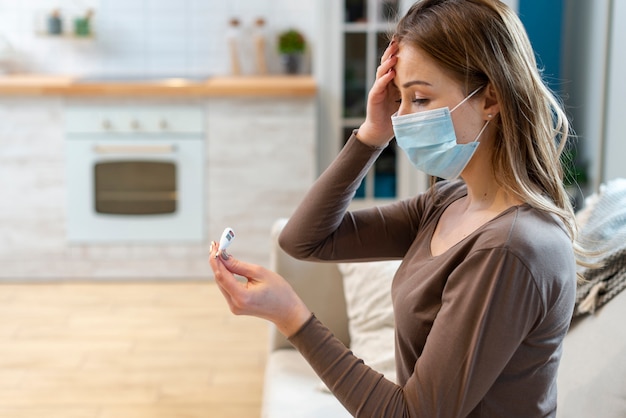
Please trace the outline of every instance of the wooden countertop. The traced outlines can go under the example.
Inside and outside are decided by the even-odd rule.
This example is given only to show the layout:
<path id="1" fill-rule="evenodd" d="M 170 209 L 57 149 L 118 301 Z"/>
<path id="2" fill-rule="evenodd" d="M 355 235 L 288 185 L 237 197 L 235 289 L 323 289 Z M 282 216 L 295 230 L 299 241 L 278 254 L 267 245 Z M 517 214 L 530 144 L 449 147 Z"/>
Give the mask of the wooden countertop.
<path id="1" fill-rule="evenodd" d="M 221 97 L 236 96 L 261 97 L 299 96 L 304 97 L 316 95 L 317 86 L 312 76 L 246 76 L 232 77 L 216 76 L 203 81 L 180 79 L 170 79 L 143 81 L 90 81 L 68 76 L 40 75 L 10 75 L 0 77 L 0 96 L 35 96 L 110 97 L 121 96 L 144 97 L 161 97 L 165 96 L 184 97 Z"/>

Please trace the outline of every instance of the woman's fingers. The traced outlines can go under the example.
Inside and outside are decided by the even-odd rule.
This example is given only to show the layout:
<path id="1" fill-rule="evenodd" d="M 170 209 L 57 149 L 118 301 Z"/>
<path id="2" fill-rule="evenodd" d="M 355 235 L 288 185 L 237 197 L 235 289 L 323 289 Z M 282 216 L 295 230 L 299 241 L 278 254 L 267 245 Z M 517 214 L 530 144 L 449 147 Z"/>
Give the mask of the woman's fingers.
<path id="1" fill-rule="evenodd" d="M 397 44 L 395 37 L 394 37 L 384 52 L 381 58 L 380 62 L 382 63 L 386 61 L 389 57 L 397 52 L 398 47 Z"/>
<path id="2" fill-rule="evenodd" d="M 226 257 L 222 257 L 221 261 L 223 264 L 231 273 L 245 277 L 250 280 L 254 280 L 256 278 L 262 278 L 266 276 L 264 268 L 258 265 L 247 263 L 237 259 L 227 254 Z"/>
<path id="3" fill-rule="evenodd" d="M 217 252 L 217 243 L 212 243 L 211 250 L 209 257 L 209 262 L 214 274 L 215 281 L 228 304 L 231 311 L 235 314 L 244 314 L 245 312 L 240 301 L 246 289 L 245 284 L 237 280 L 235 276 L 223 263 L 223 258 Z"/>
<path id="4" fill-rule="evenodd" d="M 220 251 L 216 248 L 217 244 L 213 244 L 210 256 L 210 264 L 215 276 L 215 281 L 225 297 L 232 312 L 238 315 L 246 314 L 259 315 L 265 307 L 261 306 L 255 306 L 259 301 L 254 299 L 262 296 L 255 287 L 261 281 L 265 281 L 267 277 L 266 271 L 263 267 L 243 262 L 229 255 L 224 251 Z M 245 277 L 247 282 L 241 281 L 236 278 L 235 275 Z"/>
<path id="5" fill-rule="evenodd" d="M 381 58 L 380 63 L 377 69 L 377 73 L 376 74 L 377 78 L 387 73 L 396 64 L 397 60 L 395 55 L 398 50 L 398 47 L 394 39 L 386 49 Z"/>
<path id="6" fill-rule="evenodd" d="M 397 62 L 397 57 L 394 55 L 381 64 L 380 65 L 377 69 L 376 77 L 377 79 L 382 77 L 392 71 Z"/>
<path id="7" fill-rule="evenodd" d="M 228 278 L 224 276 L 231 275 L 227 270 L 219 261 L 216 257 L 217 249 L 217 243 L 212 241 L 211 245 L 211 249 L 209 255 L 209 263 L 212 270 L 213 270 L 215 281 L 219 289 L 230 306 L 232 298 L 229 291 L 227 290 L 229 286 L 227 284 Z"/>
<path id="8" fill-rule="evenodd" d="M 392 39 L 392 41 L 384 53 L 381 59 L 381 64 L 378 66 L 376 74 L 376 80 L 372 89 L 375 94 L 387 93 L 387 90 L 392 87 L 389 85 L 395 76 L 395 70 L 394 68 L 397 63 L 397 55 L 398 47 L 396 41 Z"/>

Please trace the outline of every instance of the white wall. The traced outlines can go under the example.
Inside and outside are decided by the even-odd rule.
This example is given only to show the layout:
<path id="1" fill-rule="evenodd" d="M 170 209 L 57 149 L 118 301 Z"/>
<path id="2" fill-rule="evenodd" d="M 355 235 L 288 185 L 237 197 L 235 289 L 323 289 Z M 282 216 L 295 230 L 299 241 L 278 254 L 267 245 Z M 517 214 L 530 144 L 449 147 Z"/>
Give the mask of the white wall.
<path id="1" fill-rule="evenodd" d="M 248 36 L 257 17 L 262 17 L 267 21 L 266 30 L 271 43 L 270 66 L 275 73 L 280 69 L 274 48 L 276 33 L 289 27 L 300 28 L 314 48 L 317 19 L 316 15 L 317 7 L 314 1 L 274 0 L 34 0 L 0 0 L 0 36 L 4 36 L 20 54 L 22 69 L 31 72 L 89 75 L 111 73 L 119 74 L 200 75 L 228 73 L 229 69 L 225 34 L 231 17 L 239 18 Z M 45 31 L 47 17 L 54 8 L 59 8 L 64 19 L 64 29 L 71 31 L 73 18 L 84 15 L 87 9 L 93 9 L 95 38 L 90 40 L 41 36 L 40 32 Z"/>
<path id="2" fill-rule="evenodd" d="M 616 162 L 616 167 L 626 167 L 621 160 L 624 152 L 620 145 L 622 132 L 618 132 L 609 127 L 608 114 L 612 115 L 613 120 L 624 123 L 621 114 L 625 96 L 623 80 L 624 54 L 619 51 L 624 42 L 624 27 L 614 23 L 614 32 L 621 31 L 622 40 L 613 41 L 612 57 L 609 51 L 611 20 L 615 15 L 611 9 L 613 4 L 622 3 L 621 10 L 625 3 L 609 0 L 566 0 L 565 5 L 565 17 L 563 54 L 563 74 L 566 105 L 578 137 L 578 148 L 588 166 L 589 184 L 594 191 L 598 188 L 599 184 L 613 177 L 614 173 L 605 173 L 605 159 L 609 158 Z M 622 62 L 622 74 L 609 72 L 611 59 L 617 63 Z M 622 88 L 616 89 L 617 85 L 613 85 L 613 79 L 620 83 Z M 616 17 L 613 22 L 623 21 L 624 17 Z M 610 137 L 610 145 L 605 138 Z"/>
<path id="3" fill-rule="evenodd" d="M 609 54 L 607 78 L 606 117 L 605 121 L 606 125 L 605 136 L 601 150 L 603 157 L 602 161 L 603 165 L 602 178 L 604 182 L 617 178 L 626 178 L 626 165 L 624 161 L 626 154 L 626 119 L 625 115 L 626 107 L 626 53 L 624 53 L 624 46 L 626 42 L 626 2 L 613 0 L 612 2 L 610 34 Z"/>

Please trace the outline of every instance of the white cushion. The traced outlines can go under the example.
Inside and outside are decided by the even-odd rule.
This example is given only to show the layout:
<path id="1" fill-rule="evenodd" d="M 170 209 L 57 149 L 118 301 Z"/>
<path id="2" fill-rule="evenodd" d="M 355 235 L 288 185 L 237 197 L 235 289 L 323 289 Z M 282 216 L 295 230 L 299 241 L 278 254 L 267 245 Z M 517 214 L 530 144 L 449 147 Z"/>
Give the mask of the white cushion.
<path id="1" fill-rule="evenodd" d="M 391 286 L 392 280 L 401 262 L 400 260 L 388 261 L 352 263 L 339 263 L 339 269 L 343 276 L 343 281 L 347 312 L 349 321 L 348 325 L 351 344 L 350 348 L 356 356 L 362 359 L 367 365 L 381 373 L 389 380 L 396 382 L 395 353 L 394 317 L 391 296 Z"/>
<path id="2" fill-rule="evenodd" d="M 317 418 L 322 417 L 344 418 L 352 417 L 333 395 L 319 390 L 319 379 L 308 363 L 304 359 L 296 349 L 280 349 L 270 352 L 266 366 L 261 418 Z"/>
<path id="3" fill-rule="evenodd" d="M 558 397 L 557 418 L 597 417 L 608 418 L 626 418 L 626 290 L 622 292 L 592 315 L 581 317 L 574 322 L 564 341 L 564 349 L 558 376 Z"/>

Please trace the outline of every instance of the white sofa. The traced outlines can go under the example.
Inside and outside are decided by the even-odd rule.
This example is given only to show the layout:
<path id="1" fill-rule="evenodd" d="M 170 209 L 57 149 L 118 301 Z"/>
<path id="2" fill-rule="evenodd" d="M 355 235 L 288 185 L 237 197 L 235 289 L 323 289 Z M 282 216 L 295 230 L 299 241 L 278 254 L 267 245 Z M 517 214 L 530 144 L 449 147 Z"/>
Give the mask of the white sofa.
<path id="1" fill-rule="evenodd" d="M 270 349 L 268 359 L 266 364 L 262 411 L 262 418 L 330 418 L 351 416 L 335 398 L 331 393 L 321 390 L 320 381 L 308 364 L 275 327 L 270 326 Z M 277 238 L 287 220 L 281 219 L 274 224 L 271 234 L 270 253 L 270 268 L 283 276 L 322 322 L 349 347 L 350 342 L 345 300 L 341 275 L 335 263 L 315 263 L 296 260 L 285 253 L 278 245 Z"/>
<path id="2" fill-rule="evenodd" d="M 564 344 L 564 352 L 559 373 L 558 418 L 626 418 L 626 290 L 593 314 L 574 322 Z M 271 326 L 270 351 L 266 367 L 262 411 L 262 418 L 329 418 L 350 416 L 334 397 L 321 389 L 320 381 L 299 353 Z M 314 263 L 295 260 L 282 251 L 277 243 L 277 237 L 286 220 L 278 220 L 273 228 L 271 239 L 271 268 L 286 278 L 311 309 L 346 345 L 350 347 L 350 339 L 342 276 L 337 265 L 333 263 Z"/>

